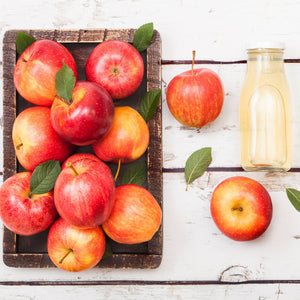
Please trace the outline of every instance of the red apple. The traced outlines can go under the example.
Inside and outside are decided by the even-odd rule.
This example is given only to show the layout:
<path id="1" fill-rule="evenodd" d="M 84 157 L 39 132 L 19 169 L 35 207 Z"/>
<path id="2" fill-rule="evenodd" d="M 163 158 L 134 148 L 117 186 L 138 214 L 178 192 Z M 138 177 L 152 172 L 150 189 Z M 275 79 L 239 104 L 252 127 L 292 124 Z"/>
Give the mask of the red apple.
<path id="1" fill-rule="evenodd" d="M 100 225 L 106 220 L 110 213 L 114 202 L 114 198 L 115 184 L 114 179 L 108 166 L 102 162 L 87 158 L 85 158 L 66 165 L 58 177 L 55 184 L 54 191 L 54 197 L 55 205 L 60 216 L 73 225 L 83 228 L 87 228 Z"/>
<path id="2" fill-rule="evenodd" d="M 100 161 L 100 159 L 98 157 L 91 153 L 75 153 L 66 159 L 63 163 L 61 167 L 63 169 L 67 167 L 66 165 L 69 163 L 73 163 L 72 164 L 76 161 L 86 158 L 92 159 L 93 160 Z"/>
<path id="3" fill-rule="evenodd" d="M 184 72 L 174 77 L 169 84 L 166 93 L 166 98 L 169 109 L 172 115 L 183 125 L 191 127 L 201 127 L 215 120 L 219 115 L 222 109 L 224 98 L 224 93 L 222 83 L 218 75 L 214 72 L 206 68 L 201 68 Z"/>
<path id="4" fill-rule="evenodd" d="M 0 189 L 0 216 L 5 226 L 10 230 L 17 234 L 27 236 L 35 234 L 44 231 L 53 223 L 57 216 L 57 212 L 54 204 L 53 191 L 42 194 L 32 194 L 30 190 L 30 181 L 32 173 L 30 172 L 21 172 L 9 177 L 2 185 Z"/>
<path id="5" fill-rule="evenodd" d="M 227 179 L 221 182 L 214 190 L 211 200 L 211 212 L 213 219 L 220 230 L 222 232 L 230 238 L 239 241 L 245 241 L 252 240 L 263 234 L 270 224 L 272 217 L 272 204 L 270 196 L 264 187 L 256 181 L 252 179 L 240 176 L 236 176 Z"/>
<path id="6" fill-rule="evenodd" d="M 33 171 L 39 164 L 48 160 L 57 160 L 62 162 L 73 152 L 73 146 L 59 137 L 52 127 L 50 120 L 50 108 L 48 107 L 37 106 L 35 107 L 27 108 L 17 116 L 13 124 L 12 137 L 15 150 L 18 160 L 23 167 L 28 170 Z"/>
<path id="7" fill-rule="evenodd" d="M 28 101 L 38 105 L 51 106 L 56 93 L 55 84 L 55 78 L 57 71 L 62 67 L 63 62 L 72 69 L 77 80 L 77 68 L 73 57 L 69 51 L 61 44 L 51 40 L 37 40 L 24 51 L 19 58 L 16 64 L 14 72 L 14 83 L 19 94 Z"/>
<path id="8" fill-rule="evenodd" d="M 149 144 L 149 130 L 147 124 L 140 114 L 134 109 L 128 106 L 115 108 L 115 115 L 112 123 L 112 127 L 104 137 L 94 144 L 92 145 L 95 153 L 101 160 L 106 161 L 118 162 L 120 158 L 122 163 L 126 162 L 130 162 L 137 159 L 144 154 Z"/>
<path id="9" fill-rule="evenodd" d="M 76 145 L 88 145 L 97 141 L 107 132 L 111 125 L 114 113 L 114 104 L 112 99 L 108 92 L 102 87 L 96 83 L 84 81 L 78 81 L 75 86 L 72 93 L 72 102 L 69 103 L 59 98 L 55 99 L 51 108 L 51 123 L 56 132 L 67 141 Z"/>
<path id="10" fill-rule="evenodd" d="M 158 230 L 161 224 L 162 212 L 160 206 L 150 192 L 143 187 L 132 184 L 117 186 L 115 194 L 115 203 L 112 211 L 107 221 L 102 224 L 103 229 L 110 238 L 119 243 L 130 244 L 135 244 L 149 241 Z"/>
<path id="11" fill-rule="evenodd" d="M 139 52 L 130 44 L 126 42 L 118 40 L 108 40 L 96 46 L 90 55 L 87 61 L 85 71 L 86 69 L 86 74 L 87 80 L 96 82 L 105 88 L 111 95 L 113 99 L 119 99 L 127 97 L 135 92 L 141 84 L 144 73 L 144 65 L 143 60 Z"/>
<path id="12" fill-rule="evenodd" d="M 67 271 L 76 272 L 89 269 L 95 266 L 101 259 L 105 251 L 105 236 L 100 226 L 87 229 L 82 229 L 71 225 L 60 217 L 51 227 L 48 235 L 47 246 L 49 256 L 53 263 L 59 268 Z"/>

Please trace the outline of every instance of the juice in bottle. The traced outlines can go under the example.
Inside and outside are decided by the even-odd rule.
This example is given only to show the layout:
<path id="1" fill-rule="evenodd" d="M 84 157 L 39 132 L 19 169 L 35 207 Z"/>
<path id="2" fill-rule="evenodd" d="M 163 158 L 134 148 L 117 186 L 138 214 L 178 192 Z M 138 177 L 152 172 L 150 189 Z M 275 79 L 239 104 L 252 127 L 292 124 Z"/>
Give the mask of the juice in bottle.
<path id="1" fill-rule="evenodd" d="M 291 168 L 292 160 L 292 117 L 291 104 L 289 90 L 284 70 L 283 52 L 284 48 L 280 43 L 269 43 L 267 44 L 248 48 L 247 71 L 240 99 L 240 126 L 241 148 L 241 164 L 244 170 L 249 171 L 287 171 Z"/>

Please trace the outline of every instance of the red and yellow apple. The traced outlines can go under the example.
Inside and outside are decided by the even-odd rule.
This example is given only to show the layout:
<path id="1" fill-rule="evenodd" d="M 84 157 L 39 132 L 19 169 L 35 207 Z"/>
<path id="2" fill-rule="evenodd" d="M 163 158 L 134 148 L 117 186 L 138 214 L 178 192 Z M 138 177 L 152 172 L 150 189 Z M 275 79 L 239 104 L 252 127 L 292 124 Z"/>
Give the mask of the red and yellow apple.
<path id="1" fill-rule="evenodd" d="M 21 172 L 9 177 L 2 185 L 0 189 L 0 217 L 7 228 L 17 234 L 27 236 L 39 233 L 45 230 L 53 223 L 57 216 L 57 212 L 54 204 L 53 191 L 49 191 L 48 193 L 40 194 L 33 194 L 30 190 L 30 181 L 32 174 L 31 172 Z"/>
<path id="2" fill-rule="evenodd" d="M 78 81 L 75 86 L 72 92 L 72 99 L 71 103 L 65 101 L 59 97 L 55 98 L 51 108 L 51 123 L 54 129 L 58 134 L 60 136 L 70 143 L 77 145 L 88 145 L 93 143 L 100 139 L 107 132 L 111 125 L 114 114 L 114 104 L 112 99 L 108 92 L 102 87 L 96 83 L 85 81 Z"/>
<path id="3" fill-rule="evenodd" d="M 72 69 L 77 80 L 77 68 L 73 57 L 69 51 L 60 43 L 50 40 L 37 40 L 24 51 L 19 58 L 16 64 L 14 72 L 14 83 L 16 88 L 20 95 L 28 101 L 38 105 L 51 106 L 56 95 L 55 82 L 55 76 L 59 69 L 63 66 L 63 62 Z"/>
<path id="4" fill-rule="evenodd" d="M 234 240 L 241 241 L 247 241 L 255 239 L 264 233 L 270 224 L 272 217 L 272 204 L 270 196 L 266 189 L 258 182 L 250 178 L 239 176 L 228 178 L 221 182 L 215 189 L 212 195 L 211 202 L 211 214 L 215 223 L 222 233 Z"/>
<path id="5" fill-rule="evenodd" d="M 32 172 L 39 164 L 48 160 L 57 160 L 62 162 L 73 152 L 73 146 L 59 137 L 52 127 L 50 120 L 50 113 L 51 109 L 48 107 L 37 106 L 28 108 L 21 112 L 16 118 L 13 125 L 12 136 L 14 146 L 17 158 L 21 165 L 26 169 Z"/>
<path id="6" fill-rule="evenodd" d="M 109 167 L 105 163 L 92 159 L 86 158 L 66 164 L 64 168 L 59 175 L 56 181 L 54 189 L 54 201 L 59 215 L 72 225 L 83 228 L 87 228 L 97 226 L 103 223 L 108 217 L 111 212 L 114 202 L 115 183 Z"/>
<path id="7" fill-rule="evenodd" d="M 105 251 L 105 236 L 100 226 L 87 229 L 82 229 L 71 225 L 60 217 L 50 228 L 47 241 L 47 248 L 49 256 L 53 263 L 59 268 L 68 271 L 75 272 L 87 270 L 95 266 L 102 258 Z"/>
<path id="8" fill-rule="evenodd" d="M 194 69 L 192 66 L 192 70 L 186 71 L 174 77 L 170 82 L 167 88 L 166 97 L 168 108 L 177 121 L 186 126 L 191 127 L 201 127 L 215 120 L 219 115 L 222 109 L 224 98 L 223 86 L 221 80 L 217 74 L 211 70 L 206 68 Z"/>
<path id="9" fill-rule="evenodd" d="M 102 225 L 102 227 L 106 234 L 113 240 L 119 243 L 128 244 L 135 244 L 149 241 L 159 229 L 162 217 L 162 212 L 160 206 L 150 192 L 143 187 L 132 184 L 117 186 L 115 194 L 115 203 L 112 211 L 109 217 Z"/>
<path id="10" fill-rule="evenodd" d="M 134 93 L 140 85 L 142 81 L 144 73 L 144 65 L 143 60 L 139 52 L 130 44 L 126 42 L 118 40 L 110 40 L 101 43 L 96 46 L 88 58 L 85 69 L 87 80 L 96 82 L 105 88 L 109 92 L 113 99 L 118 99 L 125 98 Z"/>
<path id="11" fill-rule="evenodd" d="M 111 161 L 117 163 L 119 160 L 123 163 L 134 161 L 144 154 L 149 144 L 149 137 L 150 139 L 149 130 L 147 124 L 140 114 L 134 109 L 128 106 L 115 107 L 115 115 L 110 129 L 104 137 L 94 144 L 92 145 L 95 153 L 102 161 Z"/>

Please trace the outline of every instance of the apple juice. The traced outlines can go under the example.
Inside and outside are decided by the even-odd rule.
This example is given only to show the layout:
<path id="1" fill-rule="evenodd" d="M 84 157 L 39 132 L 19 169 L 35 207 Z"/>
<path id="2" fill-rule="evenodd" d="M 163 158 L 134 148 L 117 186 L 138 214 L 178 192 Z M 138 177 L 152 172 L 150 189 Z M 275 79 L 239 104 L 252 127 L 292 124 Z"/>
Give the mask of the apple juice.
<path id="1" fill-rule="evenodd" d="M 289 90 L 284 70 L 283 53 L 284 46 L 269 44 L 264 47 L 254 47 L 248 49 L 247 71 L 240 99 L 240 127 L 241 149 L 241 164 L 244 170 L 249 171 L 286 171 L 291 168 L 292 158 L 292 119 L 291 104 Z"/>

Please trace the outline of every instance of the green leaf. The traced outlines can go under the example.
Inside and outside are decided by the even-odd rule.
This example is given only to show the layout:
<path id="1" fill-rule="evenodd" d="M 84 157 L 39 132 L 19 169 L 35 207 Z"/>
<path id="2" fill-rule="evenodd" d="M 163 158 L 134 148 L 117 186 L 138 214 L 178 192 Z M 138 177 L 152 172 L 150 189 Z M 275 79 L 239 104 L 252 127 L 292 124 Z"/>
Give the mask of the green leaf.
<path id="1" fill-rule="evenodd" d="M 21 55 L 25 50 L 27 48 L 33 43 L 36 41 L 33 37 L 25 33 L 20 31 L 21 32 L 18 32 L 16 40 L 16 49 L 18 54 Z"/>
<path id="2" fill-rule="evenodd" d="M 32 176 L 30 182 L 30 189 L 31 193 L 36 194 L 41 194 L 46 193 L 53 189 L 57 178 L 61 171 L 61 169 L 59 161 L 55 160 L 49 160 L 43 163 L 42 163 L 35 168 L 32 174 Z"/>
<path id="3" fill-rule="evenodd" d="M 147 23 L 138 28 L 134 36 L 133 41 L 133 46 L 140 52 L 141 52 L 147 49 L 151 43 L 152 38 L 153 34 L 153 23 Z"/>
<path id="4" fill-rule="evenodd" d="M 113 254 L 111 246 L 106 239 L 106 244 L 105 251 L 102 258 L 103 259 L 107 258 L 112 256 Z"/>
<path id="5" fill-rule="evenodd" d="M 300 192 L 298 190 L 290 188 L 286 188 L 286 192 L 289 199 L 292 204 L 295 208 L 296 210 L 300 212 Z"/>
<path id="6" fill-rule="evenodd" d="M 139 107 L 139 111 L 142 116 L 147 123 L 152 117 L 154 113 L 155 113 L 160 100 L 161 94 L 161 90 L 159 89 L 155 90 L 152 90 L 148 92 L 142 97 Z"/>
<path id="7" fill-rule="evenodd" d="M 121 184 L 134 184 L 142 186 L 145 182 L 147 178 L 147 166 L 146 162 L 135 162 L 131 164 L 130 164 L 125 171 L 122 177 Z"/>
<path id="8" fill-rule="evenodd" d="M 212 160 L 211 153 L 211 149 L 210 147 L 206 147 L 196 151 L 190 155 L 186 162 L 185 169 L 185 174 L 186 184 L 187 182 L 186 191 L 187 189 L 189 184 L 193 182 L 196 179 L 203 175 L 203 174 L 206 170 L 210 164 Z"/>
<path id="9" fill-rule="evenodd" d="M 55 77 L 55 85 L 56 91 L 59 97 L 68 102 L 71 103 L 72 97 L 72 92 L 74 88 L 76 82 L 76 78 L 71 68 L 64 63 L 64 58 L 63 60 L 63 65 L 59 71 L 57 73 Z"/>

